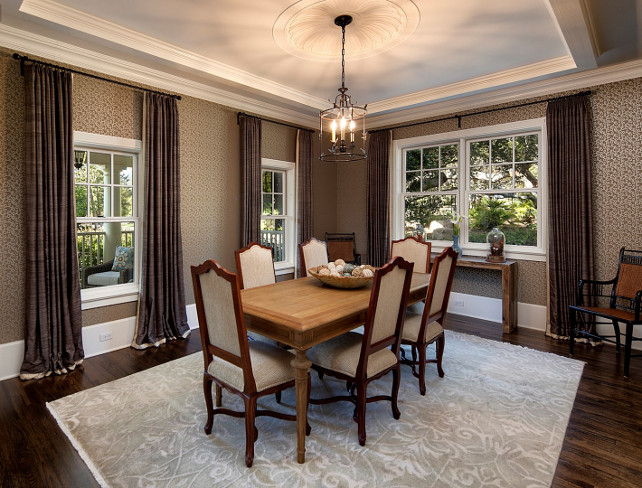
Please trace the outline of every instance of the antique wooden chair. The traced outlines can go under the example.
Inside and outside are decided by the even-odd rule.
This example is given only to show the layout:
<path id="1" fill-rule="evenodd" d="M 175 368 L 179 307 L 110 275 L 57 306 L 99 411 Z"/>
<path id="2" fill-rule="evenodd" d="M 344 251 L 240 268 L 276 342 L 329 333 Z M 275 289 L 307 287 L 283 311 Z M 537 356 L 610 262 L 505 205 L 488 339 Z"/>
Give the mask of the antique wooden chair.
<path id="1" fill-rule="evenodd" d="M 451 287 L 456 267 L 457 253 L 450 247 L 444 250 L 434 261 L 428 290 L 422 314 L 407 313 L 402 332 L 401 344 L 411 346 L 412 359 L 406 359 L 404 349 L 401 350 L 401 363 L 411 366 L 413 375 L 419 379 L 419 387 L 421 395 L 426 394 L 425 377 L 426 363 L 437 363 L 439 378 L 444 376 L 442 361 L 445 344 L 445 338 L 443 324 L 446 314 Z M 435 359 L 426 360 L 427 345 L 435 342 L 436 354 Z"/>
<path id="2" fill-rule="evenodd" d="M 624 363 L 624 376 L 629 377 L 630 357 L 640 357 L 642 354 L 631 354 L 632 342 L 642 340 L 642 337 L 635 337 L 633 333 L 635 325 L 642 324 L 640 312 L 642 296 L 642 251 L 629 250 L 622 247 L 620 251 L 617 274 L 612 280 L 604 281 L 581 279 L 578 284 L 577 305 L 569 305 L 570 321 L 570 352 L 572 356 L 576 336 L 584 336 L 611 343 L 616 344 L 616 353 L 620 353 L 621 339 L 620 323 L 625 324 Z M 598 333 L 596 326 L 605 324 L 612 325 L 614 329 L 614 335 L 607 335 Z M 582 324 L 582 328 L 578 328 L 578 324 Z M 605 322 L 598 319 L 605 319 Z"/>
<path id="3" fill-rule="evenodd" d="M 350 401 L 356 404 L 352 418 L 358 423 L 358 439 L 361 446 L 365 445 L 366 437 L 366 403 L 383 400 L 391 401 L 393 417 L 398 420 L 400 416 L 397 401 L 400 379 L 399 351 L 401 330 L 407 302 L 412 273 L 413 264 L 398 257 L 375 272 L 367 315 L 363 335 L 355 332 L 350 332 L 313 347 L 308 352 L 308 357 L 313 363 L 312 367 L 321 374 L 326 374 L 348 381 L 350 395 L 338 396 L 322 399 L 310 399 L 310 404 L 322 404 L 339 401 Z M 369 383 L 393 371 L 392 395 L 381 395 L 368 398 L 366 389 Z"/>
<path id="4" fill-rule="evenodd" d="M 303 277 L 308 276 L 307 269 L 325 264 L 328 264 L 328 255 L 326 243 L 315 238 L 312 237 L 303 243 L 298 245 L 299 249 L 299 254 Z"/>
<path id="5" fill-rule="evenodd" d="M 334 261 L 338 259 L 343 259 L 346 263 L 361 264 L 361 255 L 356 252 L 355 233 L 325 233 L 325 239 L 327 246 L 329 261 Z"/>
<path id="6" fill-rule="evenodd" d="M 263 246 L 256 242 L 252 242 L 247 246 L 235 252 L 235 257 L 237 269 L 239 276 L 241 289 L 249 288 L 276 283 L 276 278 L 273 261 L 272 248 Z"/>
<path id="7" fill-rule="evenodd" d="M 296 420 L 296 416 L 269 410 L 257 410 L 257 398 L 293 387 L 295 383 L 293 368 L 290 364 L 294 356 L 282 348 L 260 341 L 248 341 L 237 275 L 229 272 L 211 259 L 200 265 L 191 267 L 195 299 L 204 358 L 203 386 L 207 412 L 207 419 L 204 429 L 206 434 L 211 434 L 214 415 L 221 414 L 245 418 L 246 441 L 245 460 L 247 466 L 252 467 L 254 455 L 254 444 L 258 436 L 255 421 L 255 416 L 269 416 L 287 420 Z M 222 387 L 243 398 L 244 412 L 222 408 Z M 213 408 L 212 383 L 216 385 L 216 409 Z"/>
<path id="8" fill-rule="evenodd" d="M 422 241 L 414 237 L 410 236 L 400 240 L 393 240 L 391 244 L 391 258 L 395 256 L 399 256 L 410 262 L 414 262 L 414 272 L 426 273 L 430 273 L 430 269 L 431 243 Z"/>

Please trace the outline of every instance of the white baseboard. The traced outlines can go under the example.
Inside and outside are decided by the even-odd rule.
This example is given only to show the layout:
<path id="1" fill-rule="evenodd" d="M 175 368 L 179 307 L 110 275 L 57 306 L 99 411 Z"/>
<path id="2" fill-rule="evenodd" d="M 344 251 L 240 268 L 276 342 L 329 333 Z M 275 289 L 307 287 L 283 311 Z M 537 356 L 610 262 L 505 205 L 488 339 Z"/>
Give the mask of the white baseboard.
<path id="1" fill-rule="evenodd" d="M 83 327 L 82 331 L 83 345 L 86 358 L 129 347 L 133 339 L 136 323 L 136 317 L 129 317 L 124 319 Z M 19 376 L 20 369 L 24 358 L 24 340 L 0 344 L 0 381 Z M 186 305 L 187 318 L 190 329 L 198 329 L 198 322 L 195 304 Z M 111 338 L 101 341 L 105 334 Z"/>

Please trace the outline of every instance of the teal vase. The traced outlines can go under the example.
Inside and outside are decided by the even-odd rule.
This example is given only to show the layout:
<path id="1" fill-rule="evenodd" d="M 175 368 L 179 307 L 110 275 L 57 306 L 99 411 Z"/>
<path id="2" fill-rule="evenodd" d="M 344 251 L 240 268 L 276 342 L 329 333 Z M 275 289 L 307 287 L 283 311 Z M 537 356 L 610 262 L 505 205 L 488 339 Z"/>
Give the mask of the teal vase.
<path id="1" fill-rule="evenodd" d="M 459 235 L 453 235 L 453 243 L 452 248 L 457 254 L 459 259 L 462 255 L 462 249 L 459 245 Z"/>

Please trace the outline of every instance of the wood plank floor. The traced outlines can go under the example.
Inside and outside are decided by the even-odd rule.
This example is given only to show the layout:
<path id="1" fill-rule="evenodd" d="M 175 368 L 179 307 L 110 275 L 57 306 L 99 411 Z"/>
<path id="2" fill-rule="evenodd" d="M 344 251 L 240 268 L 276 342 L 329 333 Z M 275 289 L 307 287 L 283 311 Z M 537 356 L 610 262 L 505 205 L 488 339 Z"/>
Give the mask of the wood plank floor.
<path id="1" fill-rule="evenodd" d="M 66 375 L 46 378 L 39 381 L 25 382 L 15 379 L 0 382 L 0 484 L 2 488 L 25 487 L 50 487 L 79 488 L 99 486 L 90 472 L 46 409 L 45 403 L 201 350 L 198 334 L 192 334 L 189 339 L 172 342 L 157 349 L 139 351 L 128 348 L 88 359 L 76 370 Z M 603 487 L 636 488 L 642 486 L 642 360 L 633 358 L 629 380 L 622 377 L 622 361 L 611 346 L 596 348 L 579 345 L 574 357 L 587 362 L 577 395 L 553 483 L 553 487 Z M 445 328 L 562 355 L 568 356 L 568 343 L 551 340 L 538 331 L 520 329 L 512 334 L 502 334 L 501 325 L 461 316 L 449 315 Z"/>

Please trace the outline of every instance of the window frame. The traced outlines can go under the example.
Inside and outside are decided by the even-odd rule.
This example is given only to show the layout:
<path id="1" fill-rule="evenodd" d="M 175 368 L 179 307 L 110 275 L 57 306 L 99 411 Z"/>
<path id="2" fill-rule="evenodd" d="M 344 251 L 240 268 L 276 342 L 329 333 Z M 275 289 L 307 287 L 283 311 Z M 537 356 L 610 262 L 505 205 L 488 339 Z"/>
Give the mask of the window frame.
<path id="1" fill-rule="evenodd" d="M 134 301 L 138 300 L 142 267 L 142 219 L 144 204 L 144 190 L 143 151 L 142 141 L 138 140 L 78 131 L 74 131 L 74 150 L 101 151 L 133 155 L 135 159 L 133 170 L 134 174 L 132 217 L 76 217 L 76 224 L 84 222 L 134 222 L 135 233 L 134 246 L 134 282 L 108 286 L 81 289 L 82 310 Z"/>
<path id="2" fill-rule="evenodd" d="M 469 153 L 470 142 L 481 140 L 537 133 L 539 138 L 538 165 L 538 188 L 533 190 L 538 194 L 537 233 L 537 246 L 525 246 L 505 245 L 505 258 L 541 261 L 546 261 L 546 247 L 548 231 L 548 195 L 546 127 L 545 117 L 528 120 L 461 130 L 446 133 L 426 135 L 403 139 L 393 140 L 393 159 L 391 181 L 391 239 L 400 239 L 405 236 L 404 201 L 405 187 L 404 154 L 406 150 L 438 145 L 458 144 L 459 152 L 459 187 L 457 193 L 457 204 L 458 212 L 465 217 L 461 225 L 460 240 L 459 244 L 467 256 L 486 256 L 488 246 L 484 243 L 472 243 L 468 241 L 468 206 L 469 196 L 480 192 L 469 190 Z M 452 241 L 442 240 L 431 240 L 433 251 L 438 252 L 452 245 Z"/>
<path id="3" fill-rule="evenodd" d="M 284 207 L 286 214 L 278 217 L 285 219 L 285 243 L 286 261 L 274 262 L 274 266 L 276 275 L 280 275 L 293 273 L 295 269 L 296 257 L 297 230 L 296 223 L 296 163 L 285 161 L 266 158 L 261 158 L 261 196 L 263 195 L 262 180 L 263 170 L 280 171 L 285 172 L 284 185 Z M 261 212 L 260 219 L 263 220 L 265 216 Z"/>

